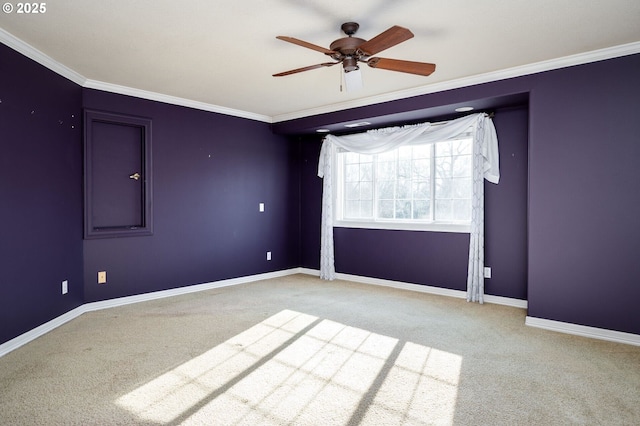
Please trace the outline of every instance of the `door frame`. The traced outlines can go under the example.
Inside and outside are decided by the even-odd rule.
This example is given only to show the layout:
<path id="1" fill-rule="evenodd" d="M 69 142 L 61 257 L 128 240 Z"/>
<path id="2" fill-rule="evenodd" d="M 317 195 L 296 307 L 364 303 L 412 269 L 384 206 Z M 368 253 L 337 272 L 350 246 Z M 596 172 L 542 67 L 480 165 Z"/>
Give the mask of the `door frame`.
<path id="1" fill-rule="evenodd" d="M 152 195 L 152 157 L 151 153 L 152 143 L 152 120 L 148 118 L 103 111 L 85 109 L 84 114 L 84 239 L 153 235 Z M 94 169 L 92 157 L 94 128 L 92 124 L 96 122 L 139 128 L 141 137 L 140 144 L 142 150 L 141 155 L 142 195 L 141 200 L 142 224 L 133 224 L 129 226 L 119 226 L 96 228 L 93 223 L 93 191 L 92 186 Z"/>

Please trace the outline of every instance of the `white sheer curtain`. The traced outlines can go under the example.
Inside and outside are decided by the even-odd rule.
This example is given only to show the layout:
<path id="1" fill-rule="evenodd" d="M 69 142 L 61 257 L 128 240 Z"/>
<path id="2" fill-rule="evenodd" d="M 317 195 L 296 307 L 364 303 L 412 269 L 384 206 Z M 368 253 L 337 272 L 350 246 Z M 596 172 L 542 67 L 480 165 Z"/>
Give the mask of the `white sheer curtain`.
<path id="1" fill-rule="evenodd" d="M 484 283 L 484 201 L 483 178 L 495 183 L 499 182 L 499 160 L 497 136 L 491 119 L 485 114 L 474 114 L 444 123 L 433 124 L 429 123 L 400 127 L 371 130 L 364 133 L 342 136 L 326 135 L 321 149 L 317 175 L 323 179 L 320 278 L 330 280 L 335 279 L 333 232 L 333 185 L 332 158 L 335 147 L 362 154 L 379 154 L 404 145 L 427 144 L 438 142 L 457 137 L 467 132 L 469 128 L 473 128 L 473 185 L 472 216 L 467 287 L 467 300 L 483 303 Z"/>

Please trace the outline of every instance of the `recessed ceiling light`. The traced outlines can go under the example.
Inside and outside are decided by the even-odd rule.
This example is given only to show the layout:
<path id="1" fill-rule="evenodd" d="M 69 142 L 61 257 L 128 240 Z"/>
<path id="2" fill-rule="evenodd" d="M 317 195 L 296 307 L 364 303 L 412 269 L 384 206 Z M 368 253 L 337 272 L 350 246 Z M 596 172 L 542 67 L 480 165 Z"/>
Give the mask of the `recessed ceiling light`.
<path id="1" fill-rule="evenodd" d="M 475 107 L 468 106 L 464 106 L 466 107 L 460 107 L 455 109 L 456 112 L 467 112 L 475 109 L 473 108 Z"/>
<path id="2" fill-rule="evenodd" d="M 362 122 L 353 123 L 349 124 L 345 124 L 344 126 L 350 128 L 359 127 L 369 125 L 372 123 L 365 121 Z"/>
<path id="3" fill-rule="evenodd" d="M 327 133 L 331 131 L 329 129 L 321 128 L 320 129 L 316 129 L 316 132 L 321 133 Z"/>

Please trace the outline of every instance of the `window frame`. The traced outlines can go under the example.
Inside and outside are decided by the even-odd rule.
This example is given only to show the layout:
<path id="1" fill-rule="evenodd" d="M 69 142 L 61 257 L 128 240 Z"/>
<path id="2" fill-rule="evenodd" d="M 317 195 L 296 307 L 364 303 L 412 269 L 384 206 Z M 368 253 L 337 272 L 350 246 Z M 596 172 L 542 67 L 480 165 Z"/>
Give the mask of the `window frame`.
<path id="1" fill-rule="evenodd" d="M 333 214 L 333 226 L 340 228 L 349 228 L 416 231 L 459 233 L 470 233 L 471 221 L 449 221 L 427 220 L 423 221 L 411 219 L 407 220 L 397 219 L 354 219 L 344 218 L 344 189 L 345 191 L 343 164 L 338 158 L 339 148 L 334 146 L 331 153 L 332 168 L 334 172 L 332 185 L 334 189 L 332 195 L 335 208 Z M 473 147 L 473 133 L 469 131 L 463 135 L 442 142 L 471 138 L 471 143 Z M 431 143 L 432 152 L 430 157 L 431 165 L 429 169 L 433 170 L 435 159 L 435 143 Z M 431 194 L 435 194 L 435 181 L 434 177 L 435 171 L 431 175 Z M 373 182 L 374 190 L 373 202 L 375 212 L 375 196 L 376 178 Z M 431 197 L 431 209 L 435 209 L 435 196 Z M 378 163 L 374 162 L 374 169 Z"/>

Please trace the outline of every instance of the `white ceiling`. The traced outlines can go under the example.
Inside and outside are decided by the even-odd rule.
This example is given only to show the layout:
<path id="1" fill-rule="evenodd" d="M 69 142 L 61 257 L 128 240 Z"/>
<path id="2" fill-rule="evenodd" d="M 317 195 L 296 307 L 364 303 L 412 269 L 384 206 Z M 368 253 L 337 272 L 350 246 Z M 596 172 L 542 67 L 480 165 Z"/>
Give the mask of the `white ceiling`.
<path id="1" fill-rule="evenodd" d="M 325 112 L 449 88 L 467 82 L 480 82 L 522 74 L 567 63 L 567 57 L 598 58 L 593 52 L 636 53 L 640 51 L 640 0 L 458 0 L 438 1 L 416 0 L 215 0 L 55 0 L 46 2 L 46 12 L 39 14 L 17 14 L 17 2 L 10 1 L 14 6 L 13 13 L 0 13 L 0 41 L 47 63 L 60 64 L 85 86 L 159 99 L 165 99 L 275 122 Z M 286 35 L 328 48 L 332 41 L 343 36 L 339 26 L 348 20 L 360 23 L 359 38 L 369 39 L 395 24 L 409 28 L 416 36 L 375 56 L 436 63 L 437 71 L 428 78 L 362 66 L 364 89 L 350 93 L 340 91 L 341 67 L 323 68 L 284 77 L 271 77 L 274 73 L 328 61 L 322 53 L 275 39 L 276 35 Z"/>

